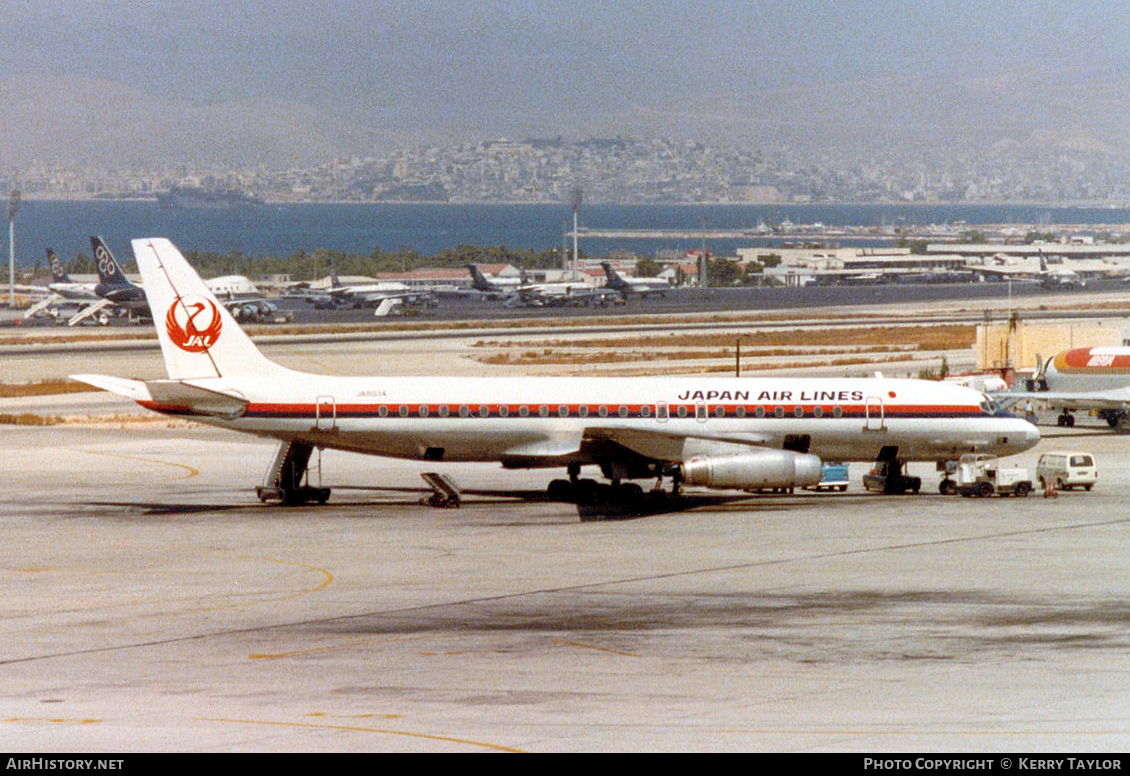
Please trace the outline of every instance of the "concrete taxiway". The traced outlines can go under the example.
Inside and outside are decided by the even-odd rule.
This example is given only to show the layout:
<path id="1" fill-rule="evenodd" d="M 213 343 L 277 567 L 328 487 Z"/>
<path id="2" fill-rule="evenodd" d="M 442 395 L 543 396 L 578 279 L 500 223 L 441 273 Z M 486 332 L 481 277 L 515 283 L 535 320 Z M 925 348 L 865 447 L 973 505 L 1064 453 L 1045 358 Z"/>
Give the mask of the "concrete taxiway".
<path id="1" fill-rule="evenodd" d="M 1031 466 L 1042 449 L 1089 449 L 1099 460 L 1102 478 L 1093 493 L 1067 492 L 1055 500 L 871 496 L 857 485 L 864 466 L 854 465 L 849 493 L 752 496 L 683 512 L 620 522 L 580 523 L 570 505 L 516 500 L 514 489 L 543 488 L 551 473 L 507 472 L 491 465 L 437 466 L 470 490 L 462 510 L 440 510 L 418 505 L 421 464 L 335 453 L 322 456 L 322 481 L 335 489 L 329 506 L 289 509 L 261 506 L 252 494 L 272 453 L 269 443 L 197 426 L 125 420 L 38 428 L 0 426 L 5 462 L 4 544 L 0 573 L 4 610 L 0 656 L 0 747 L 10 751 L 588 751 L 592 750 L 955 751 L 1111 751 L 1130 746 L 1130 518 L 1123 509 L 1130 478 L 1129 439 L 1088 427 L 1052 435 L 1018 461 Z M 937 482 L 931 467 L 921 467 L 929 489 Z"/>
<path id="2" fill-rule="evenodd" d="M 1097 426 L 1045 430 L 1045 440 L 1016 461 L 1033 468 L 1040 451 L 1077 448 L 1094 452 L 1102 471 L 1095 491 L 1066 493 L 1055 499 L 966 499 L 936 495 L 933 466 L 916 466 L 931 495 L 887 497 L 865 493 L 858 483 L 867 466 L 855 463 L 847 494 L 723 495 L 689 511 L 624 521 L 580 523 L 572 505 L 522 499 L 561 472 L 507 472 L 494 465 L 435 465 L 328 452 L 321 457 L 320 482 L 335 489 L 329 505 L 291 509 L 261 505 L 253 495 L 273 451 L 272 443 L 153 416 L 107 393 L 0 400 L 0 414 L 69 418 L 62 426 L 0 426 L 3 463 L 0 662 L 0 748 L 20 752 L 169 751 L 434 751 L 753 750 L 780 751 L 1110 751 L 1130 747 L 1130 517 L 1123 508 L 1130 485 L 1130 439 Z M 273 347 L 272 356 L 314 369 L 466 374 L 465 342 L 430 346 L 423 370 L 418 346 L 320 343 Z M 152 349 L 3 355 L 7 380 L 56 378 L 78 370 L 157 377 L 161 358 Z M 423 470 L 443 470 L 468 491 L 462 510 L 440 510 L 420 505 Z"/>

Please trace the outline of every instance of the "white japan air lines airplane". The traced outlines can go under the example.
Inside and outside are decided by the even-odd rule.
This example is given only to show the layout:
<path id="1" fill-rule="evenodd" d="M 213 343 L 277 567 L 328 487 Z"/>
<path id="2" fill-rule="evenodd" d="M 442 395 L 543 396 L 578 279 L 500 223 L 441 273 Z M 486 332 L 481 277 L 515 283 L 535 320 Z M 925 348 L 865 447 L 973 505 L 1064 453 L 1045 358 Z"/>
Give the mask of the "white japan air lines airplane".
<path id="1" fill-rule="evenodd" d="M 530 378 L 364 377 L 324 376 L 289 370 L 264 357 L 168 239 L 134 239 L 133 248 L 152 310 L 169 376 L 166 380 L 140 381 L 100 375 L 75 375 L 75 379 L 127 396 L 150 409 L 280 441 L 260 497 L 291 503 L 326 499 L 330 491 L 301 484 L 314 447 L 428 461 L 496 461 L 509 468 L 565 468 L 570 478 L 550 484 L 551 497 L 619 515 L 650 498 L 631 479 L 671 477 L 675 496 L 680 484 L 725 489 L 802 486 L 820 481 L 822 456 L 838 460 L 939 461 L 976 451 L 1007 455 L 1031 448 L 1040 438 L 1034 425 L 995 410 L 983 394 L 963 387 L 921 380 L 673 377 L 655 378 Z M 610 484 L 578 478 L 583 466 L 598 466 Z"/>

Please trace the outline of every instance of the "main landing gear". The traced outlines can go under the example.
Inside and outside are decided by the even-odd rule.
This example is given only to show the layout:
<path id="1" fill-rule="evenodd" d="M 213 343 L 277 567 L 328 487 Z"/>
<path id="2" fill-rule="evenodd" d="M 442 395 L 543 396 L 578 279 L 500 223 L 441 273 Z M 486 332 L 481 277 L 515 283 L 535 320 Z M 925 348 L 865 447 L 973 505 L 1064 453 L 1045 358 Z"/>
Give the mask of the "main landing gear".
<path id="1" fill-rule="evenodd" d="M 573 464 L 568 467 L 569 480 L 555 479 L 548 485 L 547 494 L 549 500 L 576 504 L 580 518 L 584 521 L 629 518 L 670 511 L 680 503 L 678 472 L 672 473 L 672 489 L 668 491 L 662 489 L 662 475 L 659 476 L 653 490 L 645 491 L 640 485 L 615 478 L 607 484 L 590 479 L 579 479 L 580 466 Z"/>
<path id="2" fill-rule="evenodd" d="M 1073 414 L 1065 409 L 1061 413 L 1057 418 L 1057 426 L 1062 427 L 1073 427 L 1075 424 L 1075 419 Z"/>
<path id="3" fill-rule="evenodd" d="M 265 476 L 263 485 L 256 488 L 257 497 L 263 502 L 275 501 L 288 506 L 300 505 L 312 502 L 325 505 L 331 493 L 329 488 L 315 487 L 308 484 L 308 463 L 315 445 L 309 443 L 296 441 L 288 442 L 279 442 L 275 456 Z"/>

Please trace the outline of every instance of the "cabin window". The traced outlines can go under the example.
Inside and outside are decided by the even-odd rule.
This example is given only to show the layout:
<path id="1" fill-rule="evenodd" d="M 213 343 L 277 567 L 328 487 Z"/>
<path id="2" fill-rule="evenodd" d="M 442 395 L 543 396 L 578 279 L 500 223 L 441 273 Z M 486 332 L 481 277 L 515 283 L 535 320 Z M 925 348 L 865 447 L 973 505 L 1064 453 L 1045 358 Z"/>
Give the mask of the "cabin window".
<path id="1" fill-rule="evenodd" d="M 661 421 L 665 421 L 669 419 L 669 405 L 665 402 L 658 404 L 656 410 L 657 419 Z"/>
<path id="2" fill-rule="evenodd" d="M 405 405 L 401 405 L 398 410 L 399 417 L 407 417 L 409 414 L 409 408 Z"/>
<path id="3" fill-rule="evenodd" d="M 598 410 L 598 415 L 602 418 L 607 417 L 608 413 L 608 409 L 606 405 L 601 405 Z"/>
<path id="4" fill-rule="evenodd" d="M 833 409 L 833 416 L 836 418 L 842 418 L 843 414 L 843 409 L 839 406 L 835 406 Z"/>
<path id="5" fill-rule="evenodd" d="M 686 406 L 680 405 L 677 409 L 676 413 L 679 418 L 687 418 L 687 410 Z"/>
<path id="6" fill-rule="evenodd" d="M 775 417 L 779 418 L 783 418 L 785 414 L 785 409 L 781 406 L 777 406 L 774 410 Z"/>
<path id="7" fill-rule="evenodd" d="M 559 405 L 558 410 L 558 415 L 561 417 L 568 417 L 569 413 L 569 409 L 567 405 Z"/>
<path id="8" fill-rule="evenodd" d="M 618 409 L 618 415 L 622 418 L 628 417 L 629 413 L 629 408 L 626 406 L 620 406 Z"/>
<path id="9" fill-rule="evenodd" d="M 758 418 L 762 418 L 766 415 L 764 406 L 758 406 L 755 410 L 755 416 Z"/>
<path id="10" fill-rule="evenodd" d="M 388 413 L 388 409 L 386 405 L 382 405 L 378 407 L 377 413 L 379 417 L 383 418 L 387 417 Z"/>
<path id="11" fill-rule="evenodd" d="M 441 405 L 438 409 L 438 413 L 440 417 L 444 418 L 448 417 L 449 413 L 449 408 L 445 405 Z"/>
<path id="12" fill-rule="evenodd" d="M 736 408 L 736 417 L 741 418 L 746 418 L 746 409 L 743 405 Z"/>
<path id="13" fill-rule="evenodd" d="M 479 413 L 480 417 L 486 418 L 490 416 L 490 411 L 488 405 L 479 405 Z"/>
<path id="14" fill-rule="evenodd" d="M 499 408 L 498 413 L 500 417 L 509 417 L 509 407 L 505 405 L 501 405 Z"/>
<path id="15" fill-rule="evenodd" d="M 458 412 L 460 417 L 465 418 L 469 417 L 470 413 L 469 407 L 465 405 L 460 405 Z"/>
<path id="16" fill-rule="evenodd" d="M 528 407 L 524 405 L 519 407 L 518 413 L 520 417 L 528 417 L 529 413 Z"/>
<path id="17" fill-rule="evenodd" d="M 646 418 L 651 416 L 651 409 L 649 405 L 643 405 L 640 409 L 640 415 Z"/>
<path id="18" fill-rule="evenodd" d="M 589 408 L 585 405 L 581 405 L 578 409 L 578 414 L 582 417 L 587 417 L 589 414 Z"/>
<path id="19" fill-rule="evenodd" d="M 823 408 L 820 406 L 815 406 L 813 409 L 813 416 L 817 418 L 823 417 Z"/>
<path id="20" fill-rule="evenodd" d="M 715 409 L 715 413 L 716 417 L 721 418 L 725 417 L 726 413 L 725 407 L 722 405 L 718 405 Z"/>
<path id="21" fill-rule="evenodd" d="M 538 407 L 538 415 L 543 418 L 548 417 L 549 413 L 549 408 L 543 405 Z"/>
<path id="22" fill-rule="evenodd" d="M 795 407 L 794 412 L 795 417 L 800 418 L 804 417 L 804 408 L 799 405 Z"/>

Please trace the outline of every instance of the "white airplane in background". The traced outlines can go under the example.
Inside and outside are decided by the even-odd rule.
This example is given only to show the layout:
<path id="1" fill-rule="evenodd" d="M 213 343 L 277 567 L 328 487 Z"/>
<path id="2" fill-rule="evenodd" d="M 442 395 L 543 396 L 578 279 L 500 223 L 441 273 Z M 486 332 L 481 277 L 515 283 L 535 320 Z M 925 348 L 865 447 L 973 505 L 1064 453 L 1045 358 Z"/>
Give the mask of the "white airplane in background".
<path id="1" fill-rule="evenodd" d="M 114 302 L 106 298 L 107 293 L 121 293 L 121 287 L 115 282 L 107 283 L 105 272 L 106 266 L 103 260 L 99 259 L 98 269 L 100 279 L 98 283 L 79 283 L 71 280 L 56 253 L 50 247 L 46 249 L 53 281 L 46 287 L 49 294 L 27 310 L 25 314 L 29 318 L 33 317 L 41 311 L 59 306 L 80 308 L 68 320 L 68 325 L 74 325 L 97 314 L 103 309 L 114 306 Z M 132 287 L 122 274 L 117 277 Z M 107 323 L 108 319 L 103 313 L 100 322 Z M 94 255 L 98 256 L 96 245 Z M 91 238 L 93 246 L 96 238 Z M 53 310 L 53 314 L 57 314 L 57 310 Z M 141 302 L 144 306 L 144 297 Z M 140 294 L 140 289 L 135 289 Z"/>
<path id="2" fill-rule="evenodd" d="M 48 284 L 47 289 L 64 299 L 78 301 L 96 301 L 100 298 L 95 289 L 98 283 L 81 283 L 75 282 L 70 279 L 59 258 L 52 248 L 47 248 L 47 257 L 52 276 L 52 282 Z"/>
<path id="3" fill-rule="evenodd" d="M 516 293 L 520 287 L 529 285 L 524 273 L 518 278 L 487 277 L 482 272 L 478 265 L 470 262 L 466 266 L 472 278 L 472 290 L 487 294 L 501 294 L 506 295 Z"/>
<path id="4" fill-rule="evenodd" d="M 472 278 L 472 288 L 475 293 L 492 295 L 501 299 L 506 306 L 520 305 L 531 306 L 557 306 L 602 303 L 609 292 L 603 289 L 596 289 L 581 281 L 566 281 L 535 283 L 528 280 L 524 271 L 519 279 L 509 278 L 487 278 L 476 264 L 466 264 Z"/>
<path id="5" fill-rule="evenodd" d="M 1075 425 L 1074 411 L 1093 410 L 1113 428 L 1120 430 L 1130 430 L 1130 347 L 1109 346 L 1105 347 L 1079 348 L 1060 352 L 1040 365 L 1035 375 L 1025 386 L 1029 390 L 998 394 L 996 399 L 1014 404 L 1022 400 L 1033 400 L 1060 410 L 1056 425 L 1070 427 Z"/>
<path id="6" fill-rule="evenodd" d="M 171 242 L 160 237 L 132 241 L 170 377 L 145 381 L 101 375 L 73 375 L 74 379 L 126 396 L 155 411 L 278 440 L 279 446 L 259 498 L 290 503 L 327 500 L 330 490 L 302 483 L 314 447 L 425 461 L 499 462 L 506 468 L 566 468 L 570 478 L 550 484 L 550 497 L 577 503 L 582 514 L 640 514 L 658 499 L 677 504 L 679 484 L 738 490 L 815 484 L 821 477 L 821 456 L 837 460 L 934 461 L 954 459 L 966 451 L 1006 455 L 1027 450 L 1039 441 L 1039 432 L 1029 423 L 996 410 L 982 393 L 945 383 L 906 379 L 823 379 L 680 377 L 646 378 L 492 378 L 323 376 L 286 369 L 263 356 Z M 629 480 L 668 477 L 675 483 L 669 495 L 650 495 Z M 610 484 L 578 478 L 583 466 L 598 466 Z"/>
<path id="7" fill-rule="evenodd" d="M 1061 263 L 1054 266 L 1050 265 L 1042 251 L 1039 255 L 1039 271 L 1027 269 L 1011 257 L 1001 254 L 991 257 L 992 264 L 969 265 L 969 269 L 980 275 L 987 275 L 1003 280 L 1012 280 L 1028 282 L 1037 282 L 1049 289 L 1065 288 L 1070 289 L 1082 288 L 1086 286 L 1085 279 L 1074 270 L 1067 267 Z"/>
<path id="8" fill-rule="evenodd" d="M 413 288 L 403 283 L 395 282 L 381 282 L 362 284 L 343 284 L 339 279 L 335 269 L 331 264 L 330 271 L 331 286 L 327 293 L 334 304 L 349 304 L 355 307 L 378 306 L 387 300 L 398 300 L 404 304 L 430 305 L 435 303 L 435 294 L 429 289 Z"/>
<path id="9" fill-rule="evenodd" d="M 631 295 L 646 296 L 652 294 L 663 294 L 671 289 L 671 285 L 661 278 L 626 278 L 622 276 L 613 268 L 609 262 L 602 262 L 602 266 L 607 278 L 607 287 L 619 292 L 625 299 Z"/>

